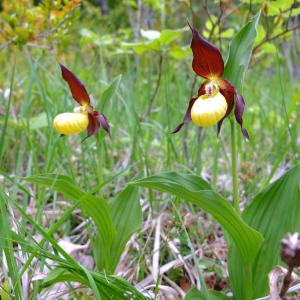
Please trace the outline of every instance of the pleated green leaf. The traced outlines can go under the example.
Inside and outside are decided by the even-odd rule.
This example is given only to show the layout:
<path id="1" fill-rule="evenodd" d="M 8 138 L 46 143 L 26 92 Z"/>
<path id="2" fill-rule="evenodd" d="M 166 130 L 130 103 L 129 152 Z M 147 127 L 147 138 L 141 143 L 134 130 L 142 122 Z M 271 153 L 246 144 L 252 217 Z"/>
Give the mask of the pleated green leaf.
<path id="1" fill-rule="evenodd" d="M 93 219 L 97 228 L 97 239 L 101 241 L 102 247 L 101 256 L 100 256 L 102 269 L 107 269 L 109 264 L 109 259 L 112 243 L 115 236 L 115 231 L 108 203 L 102 198 L 91 195 L 80 190 L 76 184 L 72 180 L 72 179 L 66 176 L 54 174 L 41 174 L 43 175 L 30 176 L 23 179 L 27 181 L 41 186 L 48 187 L 62 194 L 67 198 L 74 201 L 80 201 L 79 205 L 84 212 Z"/>
<path id="2" fill-rule="evenodd" d="M 245 270 L 240 262 L 242 257 L 238 257 L 237 250 L 234 245 L 230 251 L 229 267 L 232 273 L 231 282 L 236 298 L 242 300 L 257 298 L 268 294 L 268 274 L 274 266 L 281 263 L 279 255 L 280 249 L 280 242 L 283 236 L 289 232 L 300 232 L 300 167 L 296 166 L 256 196 L 251 203 L 245 210 L 243 214 L 243 219 L 252 227 L 261 232 L 264 237 L 264 241 L 255 260 L 252 270 Z M 252 281 L 253 295 L 244 295 L 247 291 L 246 285 Z"/>
<path id="3" fill-rule="evenodd" d="M 169 193 L 196 205 L 208 212 L 219 222 L 232 238 L 243 260 L 243 264 L 249 264 L 253 262 L 253 260 L 257 253 L 262 241 L 262 238 L 260 234 L 250 227 L 242 220 L 229 203 L 228 201 L 219 194 L 211 189 L 208 183 L 198 176 L 192 175 L 182 175 L 175 172 L 168 172 L 135 181 L 132 184 Z"/>
<path id="4" fill-rule="evenodd" d="M 114 226 L 116 229 L 116 234 L 114 238 L 112 243 L 106 271 L 110 274 L 113 274 L 121 256 L 126 244 L 130 238 L 135 232 L 139 230 L 142 224 L 142 212 L 139 200 L 139 196 L 138 189 L 132 186 L 128 186 L 111 202 L 110 209 L 112 218 Z M 101 257 L 101 250 L 102 246 L 101 241 L 97 240 L 94 246 L 95 257 L 96 261 Z M 98 268 L 101 270 L 101 266 L 97 261 Z"/>
<path id="5" fill-rule="evenodd" d="M 256 37 L 257 33 L 257 28 L 260 16 L 260 13 L 256 16 L 237 33 L 233 39 L 230 44 L 229 54 L 226 63 L 223 75 L 224 78 L 229 80 L 239 91 L 241 89 L 244 78 L 245 73 L 247 69 Z"/>

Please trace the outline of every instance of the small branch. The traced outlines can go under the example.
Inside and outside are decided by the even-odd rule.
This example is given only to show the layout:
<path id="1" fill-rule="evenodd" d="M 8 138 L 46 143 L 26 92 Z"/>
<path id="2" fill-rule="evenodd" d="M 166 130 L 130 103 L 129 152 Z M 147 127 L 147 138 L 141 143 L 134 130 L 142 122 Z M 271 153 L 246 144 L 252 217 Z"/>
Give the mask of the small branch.
<path id="1" fill-rule="evenodd" d="M 250 0 L 249 5 L 248 13 L 247 14 L 246 21 L 248 21 L 252 13 L 252 0 Z"/>
<path id="2" fill-rule="evenodd" d="M 51 29 L 41 33 L 34 38 L 34 41 L 39 41 L 49 36 L 53 33 L 57 31 L 64 23 L 68 21 L 71 16 L 76 9 L 79 8 L 79 5 L 76 5 L 70 10 L 63 20 L 60 21 L 56 26 Z M 14 37 L 7 42 L 8 43 L 0 44 L 0 50 L 6 49 L 18 39 L 17 37 Z M 29 41 L 27 42 L 31 42 L 33 41 Z"/>
<path id="3" fill-rule="evenodd" d="M 38 41 L 48 37 L 49 36 L 53 33 L 57 31 L 66 21 L 68 21 L 71 16 L 76 9 L 79 8 L 79 5 L 75 6 L 68 12 L 68 13 L 63 20 L 60 21 L 56 26 L 51 29 L 40 34 L 36 36 L 35 40 L 37 40 Z"/>
<path id="4" fill-rule="evenodd" d="M 267 42 L 268 42 L 272 41 L 288 33 L 289 32 L 297 30 L 299 27 L 300 29 L 300 24 L 297 24 L 296 26 L 289 28 L 280 33 L 275 35 L 271 37 L 269 37 L 265 39 L 257 45 L 254 47 L 253 52 L 253 53 L 257 52 L 257 51 L 261 46 Z"/>
<path id="5" fill-rule="evenodd" d="M 148 108 L 144 115 L 143 115 L 141 119 L 143 120 L 151 113 L 152 107 L 158 92 L 160 86 L 162 74 L 163 56 L 162 52 L 161 54 L 160 52 L 159 60 L 158 73 L 158 77 L 156 83 L 155 89 L 150 100 Z"/>

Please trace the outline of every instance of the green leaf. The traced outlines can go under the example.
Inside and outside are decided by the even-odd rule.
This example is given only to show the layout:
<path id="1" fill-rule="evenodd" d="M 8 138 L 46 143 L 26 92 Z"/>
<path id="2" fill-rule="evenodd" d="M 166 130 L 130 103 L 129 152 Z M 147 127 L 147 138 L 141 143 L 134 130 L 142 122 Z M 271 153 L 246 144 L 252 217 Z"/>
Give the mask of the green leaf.
<path id="1" fill-rule="evenodd" d="M 256 255 L 262 241 L 261 235 L 246 224 L 235 211 L 226 199 L 216 192 L 212 190 L 208 183 L 198 176 L 192 175 L 181 175 L 175 172 L 168 172 L 135 181 L 132 184 L 162 191 L 176 196 L 194 204 L 197 205 L 213 216 L 224 228 L 230 235 L 234 241 L 243 259 L 244 264 L 250 264 Z"/>
<path id="2" fill-rule="evenodd" d="M 247 69 L 252 51 L 253 46 L 256 38 L 257 32 L 257 28 L 260 16 L 260 13 L 255 17 L 238 32 L 233 39 L 230 45 L 228 58 L 227 59 L 224 72 L 223 77 L 227 79 L 239 90 L 241 89 L 246 69 Z"/>
<path id="3" fill-rule="evenodd" d="M 165 46 L 170 44 L 172 42 L 178 38 L 182 35 L 182 30 L 176 30 L 166 29 L 162 31 L 161 30 L 161 34 L 159 40 L 161 46 Z"/>
<path id="4" fill-rule="evenodd" d="M 234 30 L 233 28 L 230 28 L 226 29 L 227 30 L 221 32 L 220 35 L 221 38 L 231 38 L 234 34 Z"/>
<path id="5" fill-rule="evenodd" d="M 116 234 L 111 246 L 108 267 L 107 271 L 110 273 L 114 273 L 116 267 L 127 242 L 134 233 L 139 230 L 142 224 L 142 212 L 139 200 L 140 200 L 138 189 L 132 186 L 128 186 L 117 196 L 111 204 L 110 207 L 113 223 L 116 229 Z M 99 246 L 102 247 L 100 243 L 100 246 L 98 240 L 95 244 L 95 256 L 96 260 L 101 254 L 99 251 Z"/>
<path id="6" fill-rule="evenodd" d="M 283 0 L 279 1 L 268 1 L 267 3 L 267 7 L 268 15 L 270 16 L 274 16 L 280 14 L 288 9 L 292 6 L 295 1 L 293 0 L 286 0 L 282 1 Z"/>
<path id="7" fill-rule="evenodd" d="M 122 78 L 122 75 L 118 75 L 120 76 L 117 76 L 107 88 L 106 88 L 101 97 L 100 105 L 100 112 L 102 112 L 105 108 L 105 107 L 110 99 L 112 98 L 118 89 Z"/>
<path id="8" fill-rule="evenodd" d="M 262 296 L 267 290 L 267 275 L 275 265 L 280 264 L 279 252 L 281 239 L 286 233 L 300 231 L 300 220 L 299 216 L 300 206 L 300 167 L 296 166 L 256 196 L 252 202 L 245 210 L 243 216 L 246 222 L 262 233 L 265 239 L 259 252 L 253 270 L 253 280 L 255 287 L 255 297 Z"/>
<path id="9" fill-rule="evenodd" d="M 21 282 L 17 279 L 18 267 L 17 263 L 15 259 L 13 242 L 12 235 L 12 231 L 10 223 L 10 218 L 7 207 L 9 200 L 7 196 L 0 187 L 0 216 L 1 214 L 0 223 L 0 252 L 3 253 L 3 260 L 5 256 L 5 258 L 8 270 L 8 274 L 12 281 L 12 285 L 14 286 L 14 293 L 16 299 L 21 299 L 22 295 L 22 291 Z M 11 299 L 9 295 L 10 289 L 7 280 L 3 283 L 1 299 Z"/>
<path id="10" fill-rule="evenodd" d="M 245 73 L 247 69 L 257 34 L 257 29 L 260 16 L 260 13 L 255 17 L 238 32 L 233 39 L 230 45 L 229 52 L 223 76 L 231 82 L 237 89 L 240 92 L 244 78 Z M 254 261 L 245 264 L 244 259 L 241 255 L 241 252 L 233 238 L 233 236 L 228 232 L 231 237 L 227 236 L 227 242 L 229 246 L 228 266 L 230 282 L 236 298 L 242 300 L 252 300 L 253 293 L 252 274 L 252 262 Z M 254 255 L 253 259 L 258 252 L 260 244 L 257 244 L 257 248 L 252 250 Z M 236 272 L 234 268 L 240 268 L 241 273 Z M 249 275 L 247 279 L 243 276 Z"/>
<path id="11" fill-rule="evenodd" d="M 149 299 L 144 296 L 124 279 L 114 276 L 110 276 L 105 274 L 88 271 L 89 276 L 91 277 L 97 288 L 100 294 L 101 299 L 109 300 L 112 299 L 116 299 L 125 300 L 129 299 L 144 300 Z M 46 288 L 60 282 L 78 282 L 86 286 L 90 287 L 90 281 L 86 274 L 80 270 L 75 268 L 71 265 L 69 266 L 66 264 L 61 265 L 59 261 L 57 262 L 60 266 L 50 272 L 47 277 L 43 280 L 42 284 L 42 288 Z"/>
<path id="12" fill-rule="evenodd" d="M 2 287 L 0 287 L 1 293 L 1 300 L 12 300 L 12 299 L 9 292 L 10 292 L 10 287 L 8 281 L 4 281 L 2 285 Z"/>
<path id="13" fill-rule="evenodd" d="M 115 235 L 115 229 L 112 220 L 109 207 L 107 203 L 104 199 L 94 196 L 88 193 L 82 192 L 72 180 L 71 178 L 66 176 L 54 174 L 43 174 L 39 175 L 23 178 L 25 180 L 41 186 L 48 187 L 62 194 L 67 198 L 71 200 L 76 201 L 80 200 L 80 206 L 85 213 L 93 219 L 97 228 L 97 239 L 101 240 L 103 245 L 101 259 L 101 264 L 102 268 L 107 268 L 110 254 L 111 245 Z"/>
<path id="14" fill-rule="evenodd" d="M 243 267 L 241 259 L 238 255 L 234 246 L 230 249 L 228 265 L 231 275 L 231 283 L 233 291 L 237 299 L 252 299 L 264 296 L 268 293 L 268 274 L 274 266 L 280 264 L 279 251 L 281 238 L 288 232 L 293 232 L 300 231 L 300 220 L 299 216 L 300 206 L 300 167 L 298 166 L 292 169 L 257 195 L 243 213 L 243 219 L 252 227 L 262 233 L 264 240 L 256 258 L 252 270 L 247 270 Z M 251 288 L 254 291 L 252 295 L 245 296 L 246 289 L 246 285 L 249 281 L 253 283 Z"/>
<path id="15" fill-rule="evenodd" d="M 205 299 L 205 297 L 201 291 L 194 287 L 195 288 L 191 288 L 185 297 L 184 300 L 198 300 Z M 209 300 L 225 300 L 232 299 L 219 292 L 215 291 L 209 291 Z"/>

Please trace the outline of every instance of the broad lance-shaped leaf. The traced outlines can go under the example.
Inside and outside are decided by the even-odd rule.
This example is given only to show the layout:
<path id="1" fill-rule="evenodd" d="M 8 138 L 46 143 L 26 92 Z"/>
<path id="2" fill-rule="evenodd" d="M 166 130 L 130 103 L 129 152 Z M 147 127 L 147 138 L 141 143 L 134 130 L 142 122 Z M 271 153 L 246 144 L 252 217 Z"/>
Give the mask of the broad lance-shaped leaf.
<path id="1" fill-rule="evenodd" d="M 126 244 L 132 235 L 141 227 L 142 221 L 142 213 L 139 198 L 138 189 L 132 186 L 127 187 L 108 205 L 104 199 L 82 192 L 74 183 L 70 177 L 53 174 L 43 174 L 43 175 L 28 177 L 24 180 L 44 186 L 49 187 L 61 193 L 67 198 L 77 201 L 81 199 L 80 205 L 87 215 L 92 217 L 97 227 L 98 232 L 96 238 L 92 241 L 96 260 L 97 266 L 100 271 L 104 270 L 109 274 L 113 274 Z"/>
<path id="2" fill-rule="evenodd" d="M 230 235 L 234 241 L 241 256 L 244 264 L 250 264 L 253 260 L 257 253 L 262 241 L 262 236 L 243 221 L 235 211 L 226 199 L 219 194 L 212 190 L 208 183 L 199 177 L 194 175 L 181 175 L 175 172 L 170 172 L 152 176 L 133 182 L 132 184 L 158 190 L 164 192 L 174 195 L 198 206 L 213 216 L 224 228 Z"/>
<path id="3" fill-rule="evenodd" d="M 142 212 L 139 200 L 140 200 L 138 188 L 131 186 L 127 186 L 112 202 L 110 205 L 110 209 L 112 217 L 113 223 L 116 229 L 116 234 L 112 242 L 110 254 L 108 258 L 107 268 L 106 270 L 109 274 L 113 274 L 116 268 L 122 253 L 124 250 L 126 244 L 132 235 L 139 230 L 142 224 Z M 103 269 L 103 267 L 97 258 L 101 258 L 101 250 L 104 246 L 101 240 L 97 239 L 94 245 L 94 251 L 97 264 L 99 270 Z"/>
<path id="4" fill-rule="evenodd" d="M 234 245 L 230 250 L 228 265 L 231 275 L 231 283 L 235 298 L 243 300 L 252 299 L 264 296 L 268 294 L 268 274 L 274 266 L 281 263 L 279 254 L 280 248 L 280 242 L 283 236 L 288 232 L 300 232 L 300 219 L 299 215 L 300 209 L 300 167 L 296 166 L 256 196 L 243 213 L 243 219 L 252 227 L 259 231 L 264 237 L 264 241 L 255 259 L 252 270 L 245 271 L 242 264 L 242 258 L 238 256 L 236 247 Z M 252 286 L 248 287 L 249 281 L 252 282 Z M 248 294 L 251 290 L 252 294 Z"/>
<path id="5" fill-rule="evenodd" d="M 101 96 L 101 100 L 97 106 L 96 104 L 96 108 L 99 109 L 100 112 L 104 111 L 107 105 L 110 100 L 114 95 L 118 89 L 119 88 L 122 77 L 121 75 L 120 75 L 115 78 L 114 79 L 110 85 L 105 89 Z"/>
<path id="6" fill-rule="evenodd" d="M 257 28 L 260 16 L 260 13 L 259 13 L 235 35 L 230 45 L 228 58 L 227 58 L 224 72 L 222 77 L 230 81 L 237 89 L 240 92 L 244 78 L 245 73 L 248 67 L 249 62 L 257 33 Z"/>
<path id="7" fill-rule="evenodd" d="M 67 198 L 74 201 L 80 201 L 80 206 L 87 215 L 91 217 L 94 221 L 97 228 L 97 238 L 101 240 L 103 245 L 101 258 L 103 267 L 108 264 L 111 248 L 112 242 L 114 238 L 115 234 L 115 228 L 114 228 L 111 216 L 110 209 L 107 203 L 104 199 L 91 195 L 91 194 L 82 192 L 72 180 L 72 179 L 66 176 L 54 174 L 42 174 L 40 175 L 32 176 L 24 178 L 26 181 L 46 187 L 48 187 L 62 194 Z"/>

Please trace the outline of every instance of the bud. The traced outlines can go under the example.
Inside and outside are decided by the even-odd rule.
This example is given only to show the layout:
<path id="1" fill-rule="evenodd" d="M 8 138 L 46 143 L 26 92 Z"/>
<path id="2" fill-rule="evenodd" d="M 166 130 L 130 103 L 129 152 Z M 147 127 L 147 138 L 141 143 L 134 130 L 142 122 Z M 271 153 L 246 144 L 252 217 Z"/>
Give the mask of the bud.
<path id="1" fill-rule="evenodd" d="M 192 107 L 191 112 L 191 116 L 193 123 L 199 126 L 204 127 L 209 127 L 214 125 L 220 121 L 225 115 L 227 110 L 227 103 L 225 97 L 218 91 L 217 91 L 211 95 L 201 95 L 195 102 Z"/>
<path id="2" fill-rule="evenodd" d="M 56 116 L 53 122 L 53 125 L 56 130 L 60 133 L 66 135 L 73 135 L 78 134 L 87 129 L 89 123 L 88 114 L 86 113 L 72 112 L 74 113 L 63 113 Z"/>
<path id="3" fill-rule="evenodd" d="M 284 262 L 290 267 L 300 267 L 300 237 L 299 233 L 295 233 L 293 234 L 289 234 L 281 240 L 281 257 Z"/>

